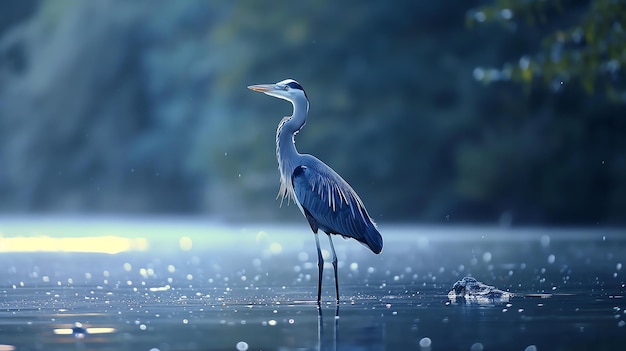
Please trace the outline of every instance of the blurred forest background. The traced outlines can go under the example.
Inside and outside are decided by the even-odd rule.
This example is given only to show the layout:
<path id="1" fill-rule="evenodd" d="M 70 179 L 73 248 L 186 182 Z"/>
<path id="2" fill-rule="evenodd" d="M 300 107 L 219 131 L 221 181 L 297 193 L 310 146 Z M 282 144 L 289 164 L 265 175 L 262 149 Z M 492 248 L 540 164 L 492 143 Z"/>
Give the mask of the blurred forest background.
<path id="1" fill-rule="evenodd" d="M 288 103 L 251 92 L 245 86 L 294 78 L 304 86 L 311 101 L 309 122 L 297 138 L 299 152 L 313 153 L 343 175 L 361 195 L 373 217 L 379 222 L 488 223 L 531 225 L 626 225 L 626 87 L 621 67 L 626 64 L 625 1 L 517 1 L 513 0 L 421 1 L 305 1 L 5 0 L 0 11 L 0 214 L 192 214 L 227 220 L 297 220 L 297 207 L 277 208 L 278 175 L 274 146 L 276 124 L 292 111 Z"/>

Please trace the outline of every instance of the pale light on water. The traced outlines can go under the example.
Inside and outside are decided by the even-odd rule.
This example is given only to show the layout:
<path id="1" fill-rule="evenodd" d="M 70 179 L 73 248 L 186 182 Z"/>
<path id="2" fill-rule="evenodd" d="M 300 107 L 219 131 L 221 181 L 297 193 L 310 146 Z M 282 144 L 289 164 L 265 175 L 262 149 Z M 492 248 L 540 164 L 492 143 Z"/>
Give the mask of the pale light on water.
<path id="1" fill-rule="evenodd" d="M 86 335 L 87 334 L 91 335 L 98 334 L 105 334 L 117 332 L 115 328 L 97 327 L 88 327 L 84 329 Z M 67 327 L 69 328 L 56 328 L 52 330 L 53 333 L 57 335 L 71 335 L 76 333 L 75 327 L 71 328 Z"/>
<path id="2" fill-rule="evenodd" d="M 148 249 L 148 241 L 144 238 L 125 238 L 114 236 L 86 237 L 63 237 L 36 236 L 32 237 L 0 237 L 0 253 L 19 252 L 73 252 L 96 253 L 115 254 L 127 251 L 144 251 Z"/>
<path id="3" fill-rule="evenodd" d="M 191 250 L 193 246 L 193 242 L 192 239 L 187 236 L 182 236 L 179 241 L 180 250 L 187 251 Z"/>

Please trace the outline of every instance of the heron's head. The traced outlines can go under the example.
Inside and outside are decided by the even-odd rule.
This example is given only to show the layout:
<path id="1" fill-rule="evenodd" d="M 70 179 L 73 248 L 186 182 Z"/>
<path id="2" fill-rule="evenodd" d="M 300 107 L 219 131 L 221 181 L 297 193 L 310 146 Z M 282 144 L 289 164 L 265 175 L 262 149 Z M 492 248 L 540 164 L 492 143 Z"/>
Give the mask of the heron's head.
<path id="1" fill-rule="evenodd" d="M 302 87 L 299 83 L 292 79 L 285 79 L 285 80 L 272 84 L 268 84 L 252 85 L 247 87 L 253 91 L 262 92 L 267 95 L 275 97 L 289 101 L 295 105 L 295 102 L 303 98 L 308 101 L 306 94 Z"/>

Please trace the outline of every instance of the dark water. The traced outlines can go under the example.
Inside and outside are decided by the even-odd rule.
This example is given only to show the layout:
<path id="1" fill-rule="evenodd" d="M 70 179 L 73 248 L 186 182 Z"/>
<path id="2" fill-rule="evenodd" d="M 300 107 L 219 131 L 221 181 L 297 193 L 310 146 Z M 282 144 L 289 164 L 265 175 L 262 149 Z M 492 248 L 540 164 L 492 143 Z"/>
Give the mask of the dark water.
<path id="1" fill-rule="evenodd" d="M 313 237 L 304 224 L 291 227 L 266 225 L 244 226 L 217 226 L 199 222 L 173 221 L 159 223 L 139 221 L 0 221 L 0 301 L 0 350 L 13 350 L 429 350 L 626 350 L 625 278 L 626 240 L 625 230 L 567 230 L 442 227 L 380 227 L 386 242 L 382 255 L 374 255 L 355 242 L 335 238 L 340 264 L 340 305 L 335 306 L 331 264 L 326 266 L 321 314 L 315 303 L 317 266 Z M 143 251 L 132 250 L 113 254 L 81 252 L 11 252 L 15 244 L 6 240 L 13 236 L 45 236 L 56 238 L 111 235 L 127 238 L 141 238 L 149 246 Z M 450 300 L 447 295 L 455 281 L 467 275 L 515 295 L 508 300 Z"/>

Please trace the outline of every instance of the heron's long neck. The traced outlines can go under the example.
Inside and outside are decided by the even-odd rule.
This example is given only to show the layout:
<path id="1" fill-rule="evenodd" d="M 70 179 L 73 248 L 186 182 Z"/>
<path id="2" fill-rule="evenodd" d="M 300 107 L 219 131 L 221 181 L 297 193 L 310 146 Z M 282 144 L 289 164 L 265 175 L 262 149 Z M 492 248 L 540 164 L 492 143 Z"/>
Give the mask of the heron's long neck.
<path id="1" fill-rule="evenodd" d="M 301 101 L 297 100 L 293 102 L 294 110 L 292 116 L 284 117 L 279 124 L 276 135 L 276 151 L 279 168 L 281 176 L 281 188 L 279 192 L 279 196 L 293 196 L 291 180 L 286 178 L 290 176 L 297 164 L 295 164 L 299 154 L 295 146 L 295 141 L 294 137 L 304 125 L 306 122 L 309 104 L 306 98 L 302 96 Z"/>
<path id="2" fill-rule="evenodd" d="M 293 115 L 283 118 L 279 124 L 276 135 L 276 151 L 279 165 L 286 164 L 291 160 L 295 160 L 299 154 L 295 146 L 295 141 L 294 137 L 304 125 L 306 121 L 308 109 L 308 102 L 304 97 L 302 101 L 295 101 Z"/>

